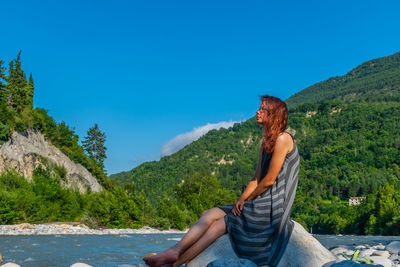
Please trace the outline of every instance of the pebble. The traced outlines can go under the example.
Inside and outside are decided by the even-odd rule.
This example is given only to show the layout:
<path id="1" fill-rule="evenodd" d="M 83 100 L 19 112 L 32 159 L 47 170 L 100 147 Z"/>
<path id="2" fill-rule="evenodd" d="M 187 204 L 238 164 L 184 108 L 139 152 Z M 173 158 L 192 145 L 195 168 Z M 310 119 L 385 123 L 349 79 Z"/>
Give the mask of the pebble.
<path id="1" fill-rule="evenodd" d="M 336 257 L 338 255 L 342 255 L 343 251 L 346 255 L 352 255 L 356 251 L 353 247 L 349 246 L 340 246 L 336 248 L 330 250 L 332 254 L 333 253 Z"/>
<path id="2" fill-rule="evenodd" d="M 392 262 L 388 259 L 384 257 L 380 256 L 371 256 L 370 258 L 373 260 L 374 264 L 380 264 L 384 266 L 385 267 L 392 267 Z"/>
<path id="3" fill-rule="evenodd" d="M 360 257 L 364 257 L 369 258 L 376 250 L 371 248 L 367 248 L 369 249 L 361 250 L 359 254 Z"/>
<path id="4" fill-rule="evenodd" d="M 377 245 L 373 246 L 374 249 L 378 249 L 383 250 L 385 249 L 385 246 L 380 243 Z"/>
<path id="5" fill-rule="evenodd" d="M 399 261 L 400 264 L 400 256 L 395 254 L 392 254 L 389 258 L 390 260 L 395 261 Z"/>
<path id="6" fill-rule="evenodd" d="M 400 241 L 392 241 L 389 245 L 385 246 L 381 243 L 377 245 L 373 246 L 366 245 L 360 245 L 355 247 L 347 246 L 341 246 L 334 248 L 330 250 L 337 258 L 336 262 L 330 267 L 345 267 L 368 266 L 372 266 L 395 267 L 400 267 L 400 257 L 399 253 L 400 249 Z M 362 264 L 348 260 L 343 257 L 342 252 L 350 256 L 356 251 L 354 250 L 360 250 L 359 257 L 368 258 L 372 260 L 374 264 Z"/>
<path id="7" fill-rule="evenodd" d="M 372 256 L 381 256 L 385 258 L 389 258 L 390 257 L 390 253 L 388 251 L 384 250 L 376 250 L 378 251 L 374 251 L 372 254 Z"/>
<path id="8" fill-rule="evenodd" d="M 161 231 L 160 230 L 148 227 L 147 226 L 140 229 L 89 229 L 86 225 L 77 223 L 68 224 L 64 223 L 34 224 L 22 223 L 24 224 L 10 225 L 0 225 L 0 235 L 68 235 L 109 235 L 132 234 L 167 234 L 184 233 L 188 231 L 181 231 L 173 229 Z"/>

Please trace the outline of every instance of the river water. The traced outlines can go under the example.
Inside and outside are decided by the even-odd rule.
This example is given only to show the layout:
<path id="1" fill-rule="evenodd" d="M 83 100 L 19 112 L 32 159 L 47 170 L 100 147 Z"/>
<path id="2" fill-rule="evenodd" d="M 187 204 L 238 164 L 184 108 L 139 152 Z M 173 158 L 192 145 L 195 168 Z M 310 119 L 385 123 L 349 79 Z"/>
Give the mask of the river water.
<path id="1" fill-rule="evenodd" d="M 69 266 L 74 263 L 81 262 L 94 266 L 126 267 L 135 265 L 142 262 L 141 258 L 149 252 L 158 252 L 163 250 L 176 243 L 184 234 L 135 234 L 133 235 L 70 235 L 36 236 L 0 236 L 0 252 L 3 256 L 3 263 L 8 262 L 13 262 L 25 266 Z M 341 245 L 358 245 L 365 244 L 374 245 L 381 243 L 385 245 L 394 240 L 400 240 L 400 236 L 347 236 L 325 235 L 314 235 L 325 247 L 330 248 Z"/>

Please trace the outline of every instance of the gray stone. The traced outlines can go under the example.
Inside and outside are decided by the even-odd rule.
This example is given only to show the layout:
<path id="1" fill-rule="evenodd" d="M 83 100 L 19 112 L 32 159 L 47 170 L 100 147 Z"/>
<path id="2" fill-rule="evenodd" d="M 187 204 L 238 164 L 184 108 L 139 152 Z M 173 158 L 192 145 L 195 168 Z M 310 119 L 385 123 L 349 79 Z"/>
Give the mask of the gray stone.
<path id="1" fill-rule="evenodd" d="M 83 263 L 75 263 L 70 266 L 71 267 L 91 267 L 93 266 Z"/>
<path id="2" fill-rule="evenodd" d="M 331 265 L 330 267 L 374 267 L 383 266 L 381 265 L 365 264 L 361 264 L 350 260 L 346 260 L 344 261 L 338 262 Z"/>
<path id="3" fill-rule="evenodd" d="M 384 250 L 385 248 L 385 246 L 383 244 L 379 243 L 379 244 L 372 247 L 375 249 Z"/>
<path id="4" fill-rule="evenodd" d="M 336 255 L 336 259 L 338 260 L 336 260 L 337 262 L 346 260 L 346 259 L 343 255 L 339 254 L 341 255 Z"/>
<path id="5" fill-rule="evenodd" d="M 367 258 L 371 256 L 376 250 L 371 248 L 363 250 L 359 253 L 359 257 L 367 257 Z"/>
<path id="6" fill-rule="evenodd" d="M 349 246 L 340 246 L 338 247 L 330 250 L 330 251 L 332 254 L 338 256 L 338 255 L 342 255 L 343 251 L 346 255 L 352 255 L 354 254 L 356 250 L 353 247 Z"/>
<path id="7" fill-rule="evenodd" d="M 370 258 L 373 262 L 375 264 L 379 264 L 385 267 L 392 267 L 392 262 L 388 259 L 384 257 L 380 256 L 371 256 Z"/>
<path id="8" fill-rule="evenodd" d="M 400 256 L 397 254 L 393 254 L 388 258 L 392 261 L 400 261 Z"/>
<path id="9" fill-rule="evenodd" d="M 249 260 L 240 258 L 238 259 L 219 259 L 212 262 L 207 265 L 207 267 L 227 267 L 225 266 L 234 267 L 257 267 L 257 265 L 253 262 Z"/>
<path id="10" fill-rule="evenodd" d="M 97 192 L 102 190 L 100 185 L 92 174 L 85 168 L 81 165 L 73 162 L 57 148 L 49 143 L 40 132 L 30 129 L 23 132 L 14 132 L 8 141 L 0 146 L 0 173 L 7 170 L 12 169 L 25 176 L 26 179 L 31 180 L 32 178 L 33 171 L 39 166 L 54 172 L 54 165 L 65 167 L 66 173 L 65 178 L 66 182 L 61 181 L 62 184 L 68 187 L 77 187 L 81 193 L 86 192 L 89 187 L 92 192 Z"/>
<path id="11" fill-rule="evenodd" d="M 324 247 L 310 234 L 299 224 L 296 221 L 292 234 L 285 251 L 277 267 L 315 267 L 328 266 L 336 260 L 335 256 L 328 250 Z M 186 267 L 196 267 L 207 266 L 208 263 L 221 259 L 239 259 L 233 249 L 228 235 L 226 234 L 220 238 L 200 254 L 188 263 Z"/>
<path id="12" fill-rule="evenodd" d="M 386 248 L 390 253 L 395 254 L 399 254 L 400 248 L 400 241 L 394 241 L 392 242 L 386 246 Z"/>
<path id="13" fill-rule="evenodd" d="M 390 257 L 390 253 L 388 251 L 384 250 L 376 250 L 378 251 L 374 251 L 372 254 L 372 256 L 381 256 L 385 258 L 389 258 Z"/>
<path id="14" fill-rule="evenodd" d="M 22 267 L 20 265 L 13 263 L 5 263 L 7 264 L 0 265 L 0 267 Z"/>

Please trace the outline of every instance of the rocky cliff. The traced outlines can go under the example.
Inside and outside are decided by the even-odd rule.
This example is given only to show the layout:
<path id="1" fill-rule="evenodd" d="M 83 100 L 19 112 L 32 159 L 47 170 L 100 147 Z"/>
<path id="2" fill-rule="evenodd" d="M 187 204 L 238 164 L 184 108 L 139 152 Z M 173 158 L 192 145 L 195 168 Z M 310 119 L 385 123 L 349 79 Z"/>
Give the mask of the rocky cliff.
<path id="1" fill-rule="evenodd" d="M 23 132 L 14 132 L 9 140 L 0 147 L 0 172 L 12 169 L 25 176 L 28 180 L 32 180 L 32 174 L 36 167 L 40 166 L 53 172 L 61 169 L 63 173 L 63 180 L 60 182 L 67 187 L 76 187 L 82 193 L 86 193 L 89 189 L 93 192 L 97 192 L 102 190 L 100 185 L 92 174 L 84 167 L 72 161 L 56 147 L 48 143 L 40 132 L 33 130 L 28 130 Z"/>

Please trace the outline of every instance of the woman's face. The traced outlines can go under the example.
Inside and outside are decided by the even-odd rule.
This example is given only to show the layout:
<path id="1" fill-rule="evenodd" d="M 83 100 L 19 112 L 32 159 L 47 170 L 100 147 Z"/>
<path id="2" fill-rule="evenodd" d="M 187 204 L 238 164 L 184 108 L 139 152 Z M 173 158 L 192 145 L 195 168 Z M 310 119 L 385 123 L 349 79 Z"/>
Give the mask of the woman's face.
<path id="1" fill-rule="evenodd" d="M 266 117 L 265 114 L 266 116 L 266 105 L 267 105 L 265 101 L 260 105 L 260 108 L 256 111 L 256 115 L 257 123 L 261 124 L 265 121 Z"/>

